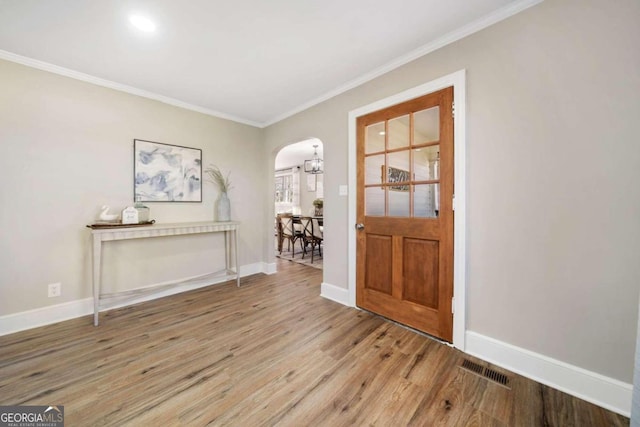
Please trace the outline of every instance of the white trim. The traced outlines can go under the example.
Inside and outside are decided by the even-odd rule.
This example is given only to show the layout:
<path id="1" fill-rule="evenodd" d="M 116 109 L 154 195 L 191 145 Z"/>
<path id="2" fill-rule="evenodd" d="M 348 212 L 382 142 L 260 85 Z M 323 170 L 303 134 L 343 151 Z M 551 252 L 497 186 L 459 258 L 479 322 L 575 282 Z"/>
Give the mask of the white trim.
<path id="1" fill-rule="evenodd" d="M 462 27 L 440 37 L 384 65 L 326 93 L 314 99 L 304 103 L 287 112 L 272 118 L 263 123 L 261 127 L 266 127 L 278 122 L 361 85 L 389 72 L 434 51 L 508 18 L 518 13 L 542 2 L 544 0 L 520 0 L 512 3 Z"/>
<path id="2" fill-rule="evenodd" d="M 347 289 L 333 285 L 322 281 L 321 286 L 321 292 L 320 296 L 338 303 L 348 306 L 354 306 L 349 303 L 349 294 Z"/>
<path id="3" fill-rule="evenodd" d="M 455 298 L 453 334 L 453 345 L 464 352 L 465 349 L 466 315 L 466 267 L 467 263 L 466 240 L 467 233 L 466 228 L 466 148 L 467 144 L 466 133 L 466 73 L 463 69 L 458 75 L 452 76 L 454 91 L 455 117 L 454 122 L 454 178 L 455 200 L 454 231 L 454 294 Z"/>
<path id="4" fill-rule="evenodd" d="M 255 121 L 212 110 L 158 94 L 104 79 L 45 62 L 15 54 L 4 50 L 0 50 L 0 58 L 50 72 L 112 89 L 155 100 L 171 105 L 216 117 L 241 123 L 260 128 L 266 127 L 292 116 L 398 68 L 414 60 L 490 26 L 542 2 L 544 0 L 519 0 L 511 3 L 462 27 L 440 37 L 376 69 L 346 83 L 318 97 L 299 105 L 293 109 L 260 123 Z"/>
<path id="5" fill-rule="evenodd" d="M 179 100 L 155 93 L 90 75 L 66 68 L 42 61 L 18 55 L 8 51 L 0 50 L 0 59 L 6 60 L 49 72 L 89 83 L 127 93 L 158 101 L 181 108 L 224 119 L 260 128 L 264 127 L 262 124 L 242 118 L 184 102 Z"/>
<path id="6" fill-rule="evenodd" d="M 0 336 L 51 324 L 93 314 L 93 298 L 86 298 L 31 310 L 0 316 Z M 209 278 L 194 280 L 187 278 L 188 284 L 176 286 L 168 289 L 116 304 L 100 312 L 151 300 L 225 282 L 224 278 L 213 279 Z M 261 262 L 240 266 L 240 277 L 264 272 L 265 263 Z M 160 284 L 150 286 L 163 285 Z"/>
<path id="7" fill-rule="evenodd" d="M 242 265 L 240 267 L 240 276 L 243 277 L 254 274 L 262 273 L 266 273 L 266 263 L 262 262 L 257 262 L 252 264 Z"/>
<path id="8" fill-rule="evenodd" d="M 274 263 L 268 263 L 264 262 L 263 265 L 263 272 L 268 275 L 271 275 L 277 273 L 277 265 L 274 261 Z"/>
<path id="9" fill-rule="evenodd" d="M 586 370 L 582 368 L 476 333 L 471 331 L 466 332 L 467 353 L 556 389 L 627 417 L 630 416 L 633 385 Z"/>
<path id="10" fill-rule="evenodd" d="M 466 309 L 466 125 L 466 73 L 464 69 L 448 75 L 362 107 L 349 112 L 348 131 L 348 179 L 350 188 L 348 198 L 348 279 L 349 305 L 355 306 L 356 262 L 356 189 L 357 185 L 356 176 L 356 121 L 357 117 L 448 87 L 454 86 L 455 117 L 454 124 L 454 154 L 455 170 L 454 177 L 456 212 L 454 219 L 454 286 L 455 306 L 453 332 L 453 345 L 460 350 L 465 351 Z"/>
<path id="11" fill-rule="evenodd" d="M 85 298 L 87 299 L 78 300 L 40 308 L 12 314 L 6 315 L 0 317 L 0 336 L 22 331 L 87 315 L 93 314 L 93 298 Z M 88 318 L 87 323 L 92 323 Z"/>

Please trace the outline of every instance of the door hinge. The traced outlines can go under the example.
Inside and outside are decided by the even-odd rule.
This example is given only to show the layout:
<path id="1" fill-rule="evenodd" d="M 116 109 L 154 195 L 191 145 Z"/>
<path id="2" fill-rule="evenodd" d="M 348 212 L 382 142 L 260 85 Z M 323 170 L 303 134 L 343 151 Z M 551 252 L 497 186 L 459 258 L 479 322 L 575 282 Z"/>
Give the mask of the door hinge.
<path id="1" fill-rule="evenodd" d="M 452 297 L 451 304 L 451 311 L 453 315 L 455 312 L 455 299 L 456 298 Z"/>
<path id="2" fill-rule="evenodd" d="M 452 210 L 455 211 L 455 193 L 452 197 Z"/>
<path id="3" fill-rule="evenodd" d="M 455 102 L 452 102 L 452 118 L 456 119 L 455 118 Z"/>

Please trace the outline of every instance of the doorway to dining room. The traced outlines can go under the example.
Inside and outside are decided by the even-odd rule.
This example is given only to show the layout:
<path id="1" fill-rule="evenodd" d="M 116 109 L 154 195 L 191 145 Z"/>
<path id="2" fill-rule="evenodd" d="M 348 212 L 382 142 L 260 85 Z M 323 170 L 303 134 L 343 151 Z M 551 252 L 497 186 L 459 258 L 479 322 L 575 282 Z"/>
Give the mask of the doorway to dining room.
<path id="1" fill-rule="evenodd" d="M 307 265 L 316 268 L 322 269 L 323 255 L 323 232 L 324 190 L 323 143 L 315 137 L 284 146 L 276 155 L 274 167 L 274 209 L 275 213 L 274 226 L 274 247 L 276 257 Z"/>

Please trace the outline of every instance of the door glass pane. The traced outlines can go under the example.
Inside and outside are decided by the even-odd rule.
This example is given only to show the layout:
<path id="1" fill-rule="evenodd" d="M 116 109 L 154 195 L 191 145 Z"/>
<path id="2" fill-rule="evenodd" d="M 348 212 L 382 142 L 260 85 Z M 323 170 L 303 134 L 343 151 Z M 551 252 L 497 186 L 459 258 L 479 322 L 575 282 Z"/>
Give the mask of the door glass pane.
<path id="1" fill-rule="evenodd" d="M 388 121 L 388 125 L 389 131 L 389 149 L 394 149 L 408 146 L 410 141 L 410 122 L 409 115 L 405 115 Z"/>
<path id="2" fill-rule="evenodd" d="M 439 184 L 424 184 L 420 185 L 415 185 L 414 198 L 414 207 L 413 216 L 421 218 L 434 218 L 438 216 L 439 208 Z"/>
<path id="3" fill-rule="evenodd" d="M 385 160 L 385 155 L 383 154 L 381 155 L 377 155 L 365 157 L 365 185 L 382 183 L 383 171 L 384 164 Z"/>
<path id="4" fill-rule="evenodd" d="M 414 144 L 419 144 L 429 142 L 438 141 L 440 136 L 439 133 L 439 118 L 440 112 L 438 106 L 414 113 Z"/>
<path id="5" fill-rule="evenodd" d="M 365 142 L 365 154 L 384 151 L 385 147 L 385 129 L 384 122 L 380 122 L 366 127 Z"/>
<path id="6" fill-rule="evenodd" d="M 411 180 L 409 169 L 409 150 L 404 150 L 402 151 L 388 154 L 388 163 L 386 181 L 390 183 L 402 182 Z"/>
<path id="7" fill-rule="evenodd" d="M 426 147 L 413 150 L 413 169 L 415 178 L 414 181 L 439 180 L 439 145 L 434 146 Z"/>
<path id="8" fill-rule="evenodd" d="M 385 210 L 385 190 L 381 187 L 369 187 L 365 189 L 365 215 L 370 216 L 384 216 Z"/>
<path id="9" fill-rule="evenodd" d="M 410 217 L 410 193 L 409 188 L 411 186 L 407 185 L 402 187 L 401 185 L 402 189 L 397 189 L 401 186 L 392 187 L 394 186 L 389 187 L 389 216 L 404 217 Z"/>

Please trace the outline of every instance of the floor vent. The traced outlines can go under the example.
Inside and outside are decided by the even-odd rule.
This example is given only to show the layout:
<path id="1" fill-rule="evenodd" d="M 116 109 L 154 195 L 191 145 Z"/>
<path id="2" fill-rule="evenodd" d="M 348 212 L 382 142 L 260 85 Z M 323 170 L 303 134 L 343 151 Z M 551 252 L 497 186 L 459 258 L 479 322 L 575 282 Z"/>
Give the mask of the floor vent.
<path id="1" fill-rule="evenodd" d="M 483 375 L 484 376 L 490 380 L 497 383 L 508 387 L 508 382 L 509 384 L 508 378 L 507 376 L 496 371 L 488 368 L 485 368 Z"/>
<path id="2" fill-rule="evenodd" d="M 480 365 L 467 359 L 465 359 L 462 364 L 461 366 L 462 368 L 470 371 L 479 375 L 482 375 L 484 368 Z"/>
<path id="3" fill-rule="evenodd" d="M 509 380 L 507 376 L 489 368 L 485 368 L 479 364 L 471 361 L 467 359 L 464 359 L 460 367 L 464 369 L 487 379 L 493 382 L 506 387 L 509 388 Z"/>

